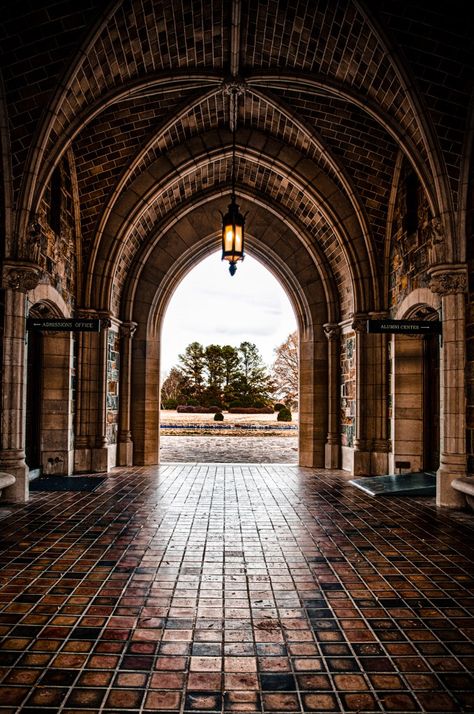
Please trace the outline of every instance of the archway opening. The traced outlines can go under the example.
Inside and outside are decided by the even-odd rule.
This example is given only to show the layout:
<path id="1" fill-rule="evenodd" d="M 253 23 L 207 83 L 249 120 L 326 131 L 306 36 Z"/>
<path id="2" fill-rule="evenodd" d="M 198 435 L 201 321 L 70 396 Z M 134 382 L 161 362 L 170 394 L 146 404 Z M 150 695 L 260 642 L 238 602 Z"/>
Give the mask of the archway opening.
<path id="1" fill-rule="evenodd" d="M 415 472 L 424 471 L 434 473 L 439 468 L 440 420 L 440 337 L 436 333 L 420 336 L 394 335 L 391 344 L 391 377 L 392 381 L 391 396 L 392 401 L 391 420 L 391 427 L 393 443 L 393 470 L 397 471 L 401 470 Z M 428 320 L 436 320 L 440 317 L 435 310 L 427 306 L 419 306 L 407 316 Z"/>
<path id="2" fill-rule="evenodd" d="M 212 253 L 191 269 L 176 287 L 166 308 L 161 327 L 161 418 L 160 461 L 267 461 L 296 463 L 298 459 L 298 384 L 299 380 L 298 331 L 295 313 L 288 297 L 277 278 L 254 257 L 248 255 L 232 278 L 217 253 Z M 280 413 L 273 408 L 282 404 L 288 409 Z M 281 361 L 286 361 L 287 369 L 277 369 Z"/>
<path id="3" fill-rule="evenodd" d="M 27 346 L 25 449 L 25 459 L 28 466 L 30 479 L 37 477 L 42 473 L 49 475 L 66 475 L 73 472 L 73 427 L 74 413 L 73 390 L 73 340 L 70 332 L 43 332 L 29 329 L 27 336 Z M 59 311 L 46 302 L 39 302 L 32 305 L 29 310 L 29 316 L 41 318 L 55 316 Z"/>

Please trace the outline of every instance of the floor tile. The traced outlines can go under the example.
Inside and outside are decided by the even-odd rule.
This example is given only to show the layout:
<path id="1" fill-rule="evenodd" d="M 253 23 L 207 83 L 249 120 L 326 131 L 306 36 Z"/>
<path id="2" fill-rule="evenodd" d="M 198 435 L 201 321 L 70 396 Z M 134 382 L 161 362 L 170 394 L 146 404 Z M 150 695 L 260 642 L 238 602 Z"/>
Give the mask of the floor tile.
<path id="1" fill-rule="evenodd" d="M 78 494 L 35 492 L 26 506 L 12 506 L 12 514 L 2 520 L 0 548 L 0 714 L 151 712 L 172 713 L 211 712 L 282 713 L 287 712 L 470 712 L 474 706 L 474 586 L 474 516 L 458 519 L 448 511 L 436 508 L 431 497 L 371 499 L 349 485 L 344 473 L 303 469 L 283 464 L 170 464 L 114 470 L 94 492 Z"/>

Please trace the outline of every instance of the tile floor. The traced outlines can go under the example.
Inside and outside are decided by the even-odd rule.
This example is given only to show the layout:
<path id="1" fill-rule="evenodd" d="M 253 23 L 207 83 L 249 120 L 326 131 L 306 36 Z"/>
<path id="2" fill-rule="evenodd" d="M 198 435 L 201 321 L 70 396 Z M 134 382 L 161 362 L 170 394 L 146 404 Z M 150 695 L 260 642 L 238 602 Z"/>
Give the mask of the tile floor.
<path id="1" fill-rule="evenodd" d="M 474 710 L 474 517 L 453 516 L 434 507 L 432 499 L 372 499 L 348 484 L 341 472 L 321 472 L 284 465 L 215 465 L 167 464 L 160 467 L 117 469 L 92 493 L 33 493 L 29 505 L 13 507 L 13 513 L 0 521 L 0 713 L 71 712 L 272 712 L 465 712 Z"/>

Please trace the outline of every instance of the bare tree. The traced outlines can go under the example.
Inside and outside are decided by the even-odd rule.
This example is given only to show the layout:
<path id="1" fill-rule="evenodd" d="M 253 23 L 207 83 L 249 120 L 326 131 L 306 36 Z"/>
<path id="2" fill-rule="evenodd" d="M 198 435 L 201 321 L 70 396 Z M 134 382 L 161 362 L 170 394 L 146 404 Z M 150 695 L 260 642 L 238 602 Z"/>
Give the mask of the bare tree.
<path id="1" fill-rule="evenodd" d="M 298 367 L 298 333 L 295 331 L 289 335 L 285 342 L 275 349 L 275 360 L 272 369 L 272 377 L 276 386 L 275 393 L 275 397 L 283 402 L 291 408 L 297 408 L 298 402 L 298 386 L 299 382 Z"/>

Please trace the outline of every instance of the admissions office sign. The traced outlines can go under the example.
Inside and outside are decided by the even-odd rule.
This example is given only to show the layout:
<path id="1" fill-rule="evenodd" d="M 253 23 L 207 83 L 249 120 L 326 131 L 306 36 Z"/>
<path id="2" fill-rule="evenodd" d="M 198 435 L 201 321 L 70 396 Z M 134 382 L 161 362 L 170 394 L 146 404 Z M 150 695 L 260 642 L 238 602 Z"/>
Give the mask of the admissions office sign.
<path id="1" fill-rule="evenodd" d="M 27 330 L 59 332 L 100 332 L 100 319 L 75 319 L 69 318 L 47 319 L 27 318 Z"/>
<path id="2" fill-rule="evenodd" d="M 433 321 L 409 320 L 394 320 L 390 319 L 380 320 L 373 320 L 369 319 L 367 322 L 367 333 L 383 333 L 415 335 L 436 334 L 441 334 L 441 322 L 437 320 Z"/>

